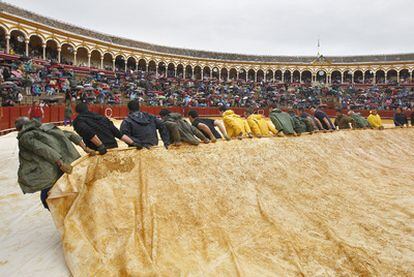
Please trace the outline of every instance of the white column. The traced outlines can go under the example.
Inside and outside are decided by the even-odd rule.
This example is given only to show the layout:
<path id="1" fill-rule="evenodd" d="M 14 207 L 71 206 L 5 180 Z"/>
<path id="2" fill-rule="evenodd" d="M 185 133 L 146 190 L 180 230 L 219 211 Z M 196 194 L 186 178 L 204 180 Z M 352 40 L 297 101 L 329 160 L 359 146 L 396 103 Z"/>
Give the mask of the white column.
<path id="1" fill-rule="evenodd" d="M 58 55 L 57 59 L 58 57 L 58 63 L 61 63 L 61 48 L 59 48 L 61 47 L 57 48 Z"/>
<path id="2" fill-rule="evenodd" d="M 43 60 L 46 60 L 46 43 L 44 43 L 42 44 L 43 56 Z"/>
<path id="3" fill-rule="evenodd" d="M 299 80 L 299 83 L 302 83 L 302 72 L 299 72 L 299 78 L 300 76 Z"/>
<path id="4" fill-rule="evenodd" d="M 8 34 L 5 36 L 6 40 L 6 53 L 9 54 L 10 54 L 10 34 Z"/>
<path id="5" fill-rule="evenodd" d="M 74 54 L 73 65 L 76 66 L 77 66 L 77 52 L 75 49 L 73 53 Z"/>
<path id="6" fill-rule="evenodd" d="M 239 71 L 235 72 L 237 73 L 236 76 L 237 81 L 239 78 Z"/>
<path id="7" fill-rule="evenodd" d="M 413 81 L 413 76 L 412 71 L 409 71 L 409 82 L 412 83 Z"/>
<path id="8" fill-rule="evenodd" d="M 100 69 L 104 69 L 104 56 L 101 56 L 100 59 Z"/>
<path id="9" fill-rule="evenodd" d="M 285 72 L 282 71 L 282 83 L 286 82 L 285 81 Z"/>
<path id="10" fill-rule="evenodd" d="M 125 71 L 126 73 L 128 69 L 127 66 L 127 60 L 125 60 Z"/>
<path id="11" fill-rule="evenodd" d="M 373 79 L 372 83 L 375 84 L 376 84 L 376 72 L 374 72 L 373 75 Z"/>
<path id="12" fill-rule="evenodd" d="M 397 83 L 401 82 L 400 81 L 400 73 L 401 72 L 397 71 Z"/>
<path id="13" fill-rule="evenodd" d="M 27 38 L 25 41 L 25 55 L 28 56 L 29 56 L 29 41 Z"/>
<path id="14" fill-rule="evenodd" d="M 91 67 L 91 53 L 88 53 L 88 67 Z"/>
<path id="15" fill-rule="evenodd" d="M 255 72 L 254 75 L 254 82 L 257 82 L 257 72 Z"/>
<path id="16" fill-rule="evenodd" d="M 344 76 L 345 76 L 344 72 L 341 72 L 341 84 L 344 83 Z"/>

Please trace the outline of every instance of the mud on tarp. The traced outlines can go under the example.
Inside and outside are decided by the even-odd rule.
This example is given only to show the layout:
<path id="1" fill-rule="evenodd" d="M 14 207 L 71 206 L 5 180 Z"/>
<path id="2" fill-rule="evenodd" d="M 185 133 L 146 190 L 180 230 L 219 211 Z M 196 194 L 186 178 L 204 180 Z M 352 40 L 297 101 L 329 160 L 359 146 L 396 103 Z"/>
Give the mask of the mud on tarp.
<path id="1" fill-rule="evenodd" d="M 222 276 L 227 275 L 261 276 L 318 275 L 372 275 L 395 276 L 412 274 L 414 259 L 413 219 L 414 209 L 414 169 L 413 165 L 414 129 L 396 129 L 381 131 L 361 131 L 339 132 L 294 138 L 277 138 L 224 142 L 196 147 L 182 147 L 178 149 L 131 150 L 113 151 L 106 155 L 82 159 L 77 164 L 72 175 L 62 177 L 54 187 L 48 200 L 56 224 L 61 234 L 67 265 L 74 276 L 141 276 L 146 274 L 167 276 L 190 275 Z"/>

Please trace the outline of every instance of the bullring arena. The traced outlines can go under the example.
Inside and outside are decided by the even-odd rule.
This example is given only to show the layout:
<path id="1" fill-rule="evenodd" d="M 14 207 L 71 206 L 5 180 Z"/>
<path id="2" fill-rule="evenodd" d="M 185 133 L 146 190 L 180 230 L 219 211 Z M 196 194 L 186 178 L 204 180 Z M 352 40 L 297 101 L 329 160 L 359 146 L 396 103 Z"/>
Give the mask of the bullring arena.
<path id="1" fill-rule="evenodd" d="M 252 95 L 233 97 L 231 109 L 243 118 L 251 103 L 259 104 L 258 113 L 268 118 L 272 110 L 261 99 L 260 86 L 272 87 L 276 91 L 292 92 L 321 86 L 317 99 L 333 123 L 336 113 L 338 95 L 324 94 L 324 88 L 336 87 L 335 91 L 346 91 L 347 86 L 368 95 L 362 106 L 360 98 L 348 98 L 349 104 L 364 117 L 371 115 L 367 105 L 377 104 L 385 129 L 351 129 L 271 137 L 219 140 L 215 143 L 164 148 L 161 142 L 150 149 L 136 150 L 119 141 L 119 148 L 110 150 L 104 155 L 88 156 L 77 146 L 82 157 L 72 163 L 74 172 L 62 176 L 48 194 L 50 213 L 42 207 L 38 193 L 23 194 L 18 184 L 19 150 L 15 120 L 21 116 L 27 116 L 34 98 L 44 102 L 43 123 L 55 123 L 63 130 L 74 131 L 73 126 L 63 126 L 65 115 L 64 94 L 25 95 L 20 103 L 1 107 L 0 120 L 0 276 L 11 276 L 312 276 L 412 276 L 414 269 L 414 155 L 414 129 L 411 122 L 395 128 L 395 110 L 385 105 L 414 103 L 414 54 L 358 56 L 322 56 L 306 57 L 238 55 L 167 47 L 106 35 L 62 22 L 4 3 L 0 3 L 0 58 L 4 67 L 11 66 L 30 60 L 36 73 L 46 69 L 46 79 L 54 80 L 52 74 L 61 74 L 56 80 L 64 79 L 67 72 L 77 82 L 71 89 L 77 92 L 107 87 L 119 94 L 119 103 L 110 102 L 112 95 L 100 102 L 85 93 L 91 111 L 107 117 L 118 127 L 128 115 L 127 103 L 132 96 L 121 94 L 134 85 L 143 111 L 156 116 L 164 107 L 187 118 L 189 110 L 196 110 L 201 117 L 222 118 L 214 99 L 192 95 L 191 104 L 170 105 L 167 92 L 138 89 L 145 78 L 156 84 L 162 83 L 163 90 L 198 84 L 245 88 L 247 83 L 254 88 Z M 391 101 L 377 102 L 368 96 L 374 86 L 376 98 L 383 91 L 389 91 Z M 276 100 L 284 111 L 301 102 L 280 97 Z M 25 89 L 16 73 L 11 81 Z M 407 108 L 402 112 L 410 118 L 413 111 Z"/>

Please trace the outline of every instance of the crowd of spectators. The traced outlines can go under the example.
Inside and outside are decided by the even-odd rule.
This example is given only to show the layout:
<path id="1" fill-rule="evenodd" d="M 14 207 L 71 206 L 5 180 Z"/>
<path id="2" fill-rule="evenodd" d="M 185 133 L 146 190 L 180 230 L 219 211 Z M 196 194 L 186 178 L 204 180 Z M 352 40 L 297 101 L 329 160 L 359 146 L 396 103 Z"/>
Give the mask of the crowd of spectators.
<path id="1" fill-rule="evenodd" d="M 412 86 L 401 84 L 389 84 L 385 86 L 367 85 L 363 86 L 353 85 L 346 86 L 335 84 L 329 86 L 317 83 L 309 84 L 272 82 L 234 81 L 236 80 L 222 81 L 215 79 L 192 80 L 179 77 L 168 77 L 140 71 L 130 71 L 126 73 L 107 74 L 99 71 L 76 72 L 66 69 L 58 64 L 47 64 L 43 65 L 35 64 L 29 59 L 22 58 L 16 61 L 3 61 L 0 65 L 0 73 L 2 106 L 11 106 L 23 103 L 28 104 L 36 100 L 51 103 L 56 103 L 65 99 L 78 100 L 90 103 L 113 104 L 121 104 L 131 100 L 139 100 L 143 105 L 152 106 L 175 106 L 208 107 L 226 106 L 231 107 L 249 107 L 253 106 L 264 108 L 276 103 L 280 108 L 308 108 L 312 106 L 324 106 L 332 108 L 390 110 L 399 107 L 405 109 L 414 108 L 414 90 Z"/>

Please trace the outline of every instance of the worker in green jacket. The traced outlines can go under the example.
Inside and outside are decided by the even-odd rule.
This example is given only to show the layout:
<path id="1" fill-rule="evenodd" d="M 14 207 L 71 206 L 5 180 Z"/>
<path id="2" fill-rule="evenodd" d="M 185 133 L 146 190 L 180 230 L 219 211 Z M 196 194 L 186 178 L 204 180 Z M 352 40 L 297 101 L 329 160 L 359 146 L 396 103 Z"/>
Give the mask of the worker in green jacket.
<path id="1" fill-rule="evenodd" d="M 348 116 L 350 116 L 353 120 L 353 128 L 356 129 L 366 129 L 370 127 L 368 120 L 359 114 L 351 110 L 348 112 Z"/>
<path id="2" fill-rule="evenodd" d="M 292 135 L 296 136 L 297 134 L 294 127 L 295 123 L 291 116 L 288 113 L 284 112 L 277 108 L 274 108 L 270 113 L 270 118 L 272 122 L 278 131 L 278 135 L 283 133 L 285 135 Z"/>
<path id="3" fill-rule="evenodd" d="M 72 143 L 78 145 L 87 153 L 94 155 L 94 151 L 86 147 L 81 138 L 73 132 L 63 131 L 52 124 L 42 124 L 35 120 L 31 120 L 26 117 L 20 117 L 15 121 L 15 126 L 18 131 L 19 160 L 18 181 L 23 193 L 34 193 L 41 190 L 41 200 L 44 207 L 48 209 L 46 201 L 49 191 L 57 180 L 65 173 L 70 174 L 72 171 L 71 163 L 80 157 L 80 155 Z"/>

